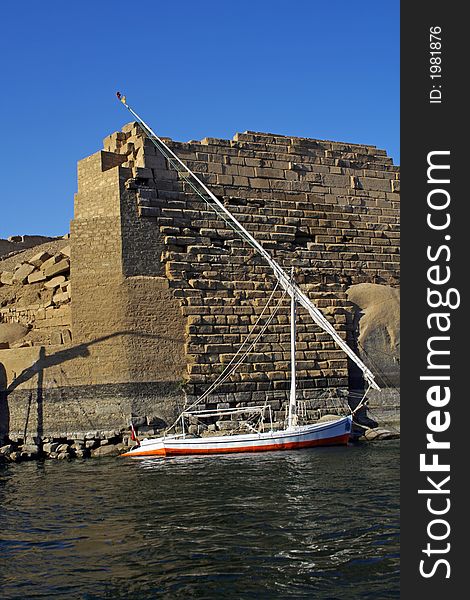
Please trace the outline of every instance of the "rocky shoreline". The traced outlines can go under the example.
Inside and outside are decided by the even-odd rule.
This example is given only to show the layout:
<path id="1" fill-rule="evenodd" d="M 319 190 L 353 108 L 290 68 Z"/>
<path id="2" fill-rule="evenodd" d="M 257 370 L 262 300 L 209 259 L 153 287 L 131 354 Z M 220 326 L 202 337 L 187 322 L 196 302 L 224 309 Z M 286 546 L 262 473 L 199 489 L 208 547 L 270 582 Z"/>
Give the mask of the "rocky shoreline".
<path id="1" fill-rule="evenodd" d="M 116 457 L 128 450 L 134 445 L 129 430 L 122 431 L 112 430 L 110 431 L 91 431 L 76 436 L 64 437 L 45 437 L 41 439 L 35 438 L 23 444 L 23 440 L 10 440 L 0 448 L 0 463 L 17 462 L 36 460 L 66 460 L 108 457 Z M 395 431 L 391 431 L 382 427 L 370 428 L 359 427 L 354 429 L 351 439 L 358 442 L 373 442 L 400 438 L 400 434 Z"/>
<path id="2" fill-rule="evenodd" d="M 116 456 L 130 448 L 133 444 L 129 431 L 110 430 L 112 431 L 90 431 L 78 436 L 33 438 L 25 443 L 21 440 L 10 440 L 0 448 L 0 462 L 16 462 L 47 459 L 56 459 L 61 460 L 79 458 L 94 458 L 108 456 Z"/>

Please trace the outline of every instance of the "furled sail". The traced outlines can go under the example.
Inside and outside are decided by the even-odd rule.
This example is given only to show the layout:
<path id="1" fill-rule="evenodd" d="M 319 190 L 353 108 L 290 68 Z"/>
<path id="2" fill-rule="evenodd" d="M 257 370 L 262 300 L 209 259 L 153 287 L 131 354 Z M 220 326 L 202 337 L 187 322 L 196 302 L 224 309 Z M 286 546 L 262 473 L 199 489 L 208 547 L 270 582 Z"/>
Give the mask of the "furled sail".
<path id="1" fill-rule="evenodd" d="M 192 189 L 200 197 L 242 238 L 262 256 L 272 270 L 282 288 L 302 306 L 306 309 L 316 324 L 331 336 L 337 344 L 362 371 L 365 379 L 370 386 L 378 390 L 380 389 L 375 381 L 373 373 L 369 369 L 350 347 L 342 338 L 322 313 L 298 286 L 289 275 L 253 236 L 209 189 L 153 131 L 133 109 L 127 104 L 125 96 L 121 96 L 118 91 L 118 98 L 141 125 L 149 138 L 164 157 L 168 160 L 170 165 L 177 170 L 185 181 Z"/>

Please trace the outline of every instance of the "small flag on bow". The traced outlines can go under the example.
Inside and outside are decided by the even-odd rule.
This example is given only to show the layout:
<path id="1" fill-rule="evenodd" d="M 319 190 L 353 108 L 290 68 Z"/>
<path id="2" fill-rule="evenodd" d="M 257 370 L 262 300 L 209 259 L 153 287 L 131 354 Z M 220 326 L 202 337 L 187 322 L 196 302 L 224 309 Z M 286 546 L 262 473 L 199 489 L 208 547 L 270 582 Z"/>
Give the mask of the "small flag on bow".
<path id="1" fill-rule="evenodd" d="M 138 438 L 133 424 L 131 420 L 130 426 L 131 434 L 131 440 L 137 442 L 138 445 L 140 445 L 140 442 Z"/>

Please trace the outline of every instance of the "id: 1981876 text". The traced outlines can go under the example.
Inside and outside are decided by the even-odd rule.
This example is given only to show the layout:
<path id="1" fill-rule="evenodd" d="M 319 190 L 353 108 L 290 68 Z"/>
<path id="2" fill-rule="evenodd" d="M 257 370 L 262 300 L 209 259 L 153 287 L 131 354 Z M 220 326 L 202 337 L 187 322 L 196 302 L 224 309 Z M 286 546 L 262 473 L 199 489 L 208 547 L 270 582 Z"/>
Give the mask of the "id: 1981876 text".
<path id="1" fill-rule="evenodd" d="M 442 101 L 442 45 L 441 32 L 442 30 L 440 26 L 432 26 L 429 30 L 429 76 L 432 83 L 432 87 L 429 93 L 429 102 L 432 104 L 440 104 Z"/>

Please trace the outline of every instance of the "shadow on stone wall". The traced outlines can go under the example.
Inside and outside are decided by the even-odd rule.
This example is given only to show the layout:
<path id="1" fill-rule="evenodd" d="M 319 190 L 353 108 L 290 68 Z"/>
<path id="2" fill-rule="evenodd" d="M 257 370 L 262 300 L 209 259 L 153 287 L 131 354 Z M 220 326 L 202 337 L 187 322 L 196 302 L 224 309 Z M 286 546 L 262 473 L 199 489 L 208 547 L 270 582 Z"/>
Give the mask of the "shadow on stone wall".
<path id="1" fill-rule="evenodd" d="M 7 389 L 7 379 L 6 370 L 3 364 L 0 362 L 0 447 L 8 437 L 10 421 L 10 416 L 8 402 L 7 398 L 8 394 Z"/>
<path id="2" fill-rule="evenodd" d="M 7 440 L 10 432 L 10 410 L 8 397 L 23 384 L 37 376 L 37 382 L 35 389 L 25 390 L 28 394 L 23 439 L 28 436 L 29 423 L 32 419 L 32 411 L 35 410 L 36 434 L 39 439 L 44 435 L 44 417 L 43 413 L 44 395 L 44 375 L 48 369 L 79 357 L 86 357 L 90 355 L 89 347 L 116 337 L 125 336 L 130 336 L 142 338 L 162 339 L 162 337 L 152 334 L 138 333 L 130 331 L 120 331 L 97 338 L 90 342 L 82 343 L 47 356 L 45 346 L 40 347 L 38 360 L 26 368 L 8 385 L 5 366 L 0 362 L 0 442 Z"/>

